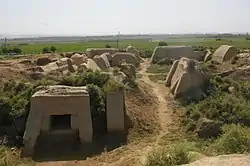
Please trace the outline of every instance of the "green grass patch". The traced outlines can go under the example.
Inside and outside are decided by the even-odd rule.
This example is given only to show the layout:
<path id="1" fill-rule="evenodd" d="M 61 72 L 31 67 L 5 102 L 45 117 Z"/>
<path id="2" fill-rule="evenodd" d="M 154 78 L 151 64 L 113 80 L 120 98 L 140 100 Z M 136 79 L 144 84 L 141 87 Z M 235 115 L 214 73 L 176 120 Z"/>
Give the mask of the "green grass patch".
<path id="1" fill-rule="evenodd" d="M 223 134 L 216 140 L 214 144 L 212 144 L 210 148 L 214 149 L 218 154 L 225 154 L 244 153 L 249 153 L 250 151 L 250 128 L 239 125 L 231 124 L 233 125 L 227 125 L 223 126 Z"/>
<path id="2" fill-rule="evenodd" d="M 102 41 L 97 41 L 76 42 L 60 43 L 30 43 L 22 44 L 14 42 L 8 43 L 11 47 L 16 47 L 21 49 L 23 54 L 37 54 L 42 53 L 42 49 L 46 47 L 49 47 L 53 46 L 55 47 L 57 52 L 69 52 L 74 51 L 83 52 L 88 48 L 104 48 L 107 44 L 111 46 L 112 47 L 116 47 L 116 41 Z M 179 45 L 200 46 L 210 48 L 213 50 L 224 44 L 231 45 L 241 49 L 246 48 L 250 48 L 250 43 L 244 37 L 226 38 L 216 42 L 215 38 L 205 38 L 185 37 L 181 36 L 179 37 L 170 37 L 165 40 L 166 41 L 168 45 Z M 119 43 L 119 48 L 125 48 L 129 45 L 133 45 L 134 46 L 140 50 L 151 50 L 144 53 L 145 58 L 146 57 L 150 57 L 152 54 L 152 52 L 157 45 L 158 47 L 158 42 L 154 42 L 147 40 L 121 40 Z"/>
<path id="3" fill-rule="evenodd" d="M 146 162 L 146 166 L 172 166 L 184 164 L 188 164 L 191 160 L 189 157 L 189 151 L 191 151 L 195 149 L 192 145 L 192 144 L 185 142 L 178 142 L 180 143 L 173 144 L 170 146 L 164 147 L 160 149 L 157 149 L 152 152 L 149 154 Z"/>
<path id="4" fill-rule="evenodd" d="M 146 166 L 168 166 L 186 164 L 200 159 L 206 156 L 214 156 L 228 154 L 233 154 L 237 153 L 241 154 L 250 152 L 250 128 L 240 125 L 233 124 L 229 125 L 223 125 L 223 132 L 218 138 L 210 139 L 206 140 L 195 137 L 191 135 L 183 135 L 181 138 L 171 141 L 168 140 L 166 145 L 159 149 L 155 150 L 149 154 L 147 159 Z"/>
<path id="5" fill-rule="evenodd" d="M 14 43 L 9 43 L 11 48 L 15 46 L 21 49 L 22 50 L 22 54 L 38 54 L 42 53 L 43 49 L 44 48 L 53 46 L 56 48 L 56 52 L 60 53 L 63 52 L 72 52 L 76 51 L 79 52 L 83 52 L 88 48 L 105 48 L 106 44 L 110 45 L 112 47 L 116 48 L 116 42 L 112 41 L 88 41 L 84 42 L 77 42 L 57 43 L 31 43 L 24 45 L 22 45 L 18 43 L 12 42 Z M 142 50 L 153 50 L 157 45 L 157 43 L 150 42 L 146 40 L 123 40 L 119 42 L 119 48 L 123 49 L 130 45 L 134 45 L 137 49 Z"/>

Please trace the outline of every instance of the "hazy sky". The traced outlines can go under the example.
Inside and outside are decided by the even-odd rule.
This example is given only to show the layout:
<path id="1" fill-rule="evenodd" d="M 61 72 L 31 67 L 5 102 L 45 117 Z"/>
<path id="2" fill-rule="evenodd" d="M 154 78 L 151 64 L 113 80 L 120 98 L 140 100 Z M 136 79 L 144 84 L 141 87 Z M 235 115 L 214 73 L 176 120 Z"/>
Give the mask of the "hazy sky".
<path id="1" fill-rule="evenodd" d="M 119 31 L 123 34 L 154 33 L 174 33 L 217 32 L 250 32 L 250 0 L 0 0 L 0 34 L 22 35 L 25 34 L 58 35 L 92 35 L 115 34 Z"/>

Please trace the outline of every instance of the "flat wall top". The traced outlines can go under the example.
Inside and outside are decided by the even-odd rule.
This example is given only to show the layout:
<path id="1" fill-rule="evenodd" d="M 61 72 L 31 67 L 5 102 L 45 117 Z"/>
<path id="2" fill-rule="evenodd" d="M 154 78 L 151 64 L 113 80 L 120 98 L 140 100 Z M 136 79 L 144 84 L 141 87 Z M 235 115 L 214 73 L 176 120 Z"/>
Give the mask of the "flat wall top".
<path id="1" fill-rule="evenodd" d="M 37 91 L 32 97 L 47 96 L 89 96 L 86 86 L 79 87 L 75 87 L 59 85 L 53 85 L 55 86 L 51 86 L 41 87 L 41 90 Z"/>
<path id="2" fill-rule="evenodd" d="M 93 51 L 97 50 L 95 51 L 101 50 L 106 51 L 104 50 L 111 51 L 118 51 L 118 49 L 116 48 L 89 48 L 85 50 L 88 51 Z"/>
<path id="3" fill-rule="evenodd" d="M 179 48 L 190 48 L 188 49 L 192 48 L 191 49 L 193 48 L 190 46 L 178 45 L 180 46 L 158 46 L 155 48 L 164 48 L 168 49 Z"/>

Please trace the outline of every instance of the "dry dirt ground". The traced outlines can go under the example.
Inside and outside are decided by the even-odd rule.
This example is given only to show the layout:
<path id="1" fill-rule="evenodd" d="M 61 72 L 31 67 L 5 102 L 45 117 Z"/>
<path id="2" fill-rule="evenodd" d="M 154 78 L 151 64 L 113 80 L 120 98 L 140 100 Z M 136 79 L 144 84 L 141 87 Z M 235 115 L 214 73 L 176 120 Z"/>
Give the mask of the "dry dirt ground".
<path id="1" fill-rule="evenodd" d="M 11 80 L 9 79 L 20 80 L 24 80 L 32 82 L 34 79 L 31 74 L 30 69 L 36 67 L 35 60 L 40 57 L 42 57 L 45 55 L 31 55 L 33 56 L 26 55 L 28 56 L 23 56 L 20 58 L 16 59 L 4 60 L 0 60 L 0 87 L 4 82 L 6 80 Z M 52 54 L 48 55 L 52 58 L 58 58 L 61 56 L 59 55 L 50 55 Z M 29 63 L 30 62 L 32 63 Z"/>
<path id="2" fill-rule="evenodd" d="M 155 110 L 158 116 L 157 118 L 159 122 L 160 126 L 160 131 L 154 136 L 150 139 L 143 140 L 143 138 L 138 142 L 129 144 L 121 147 L 110 152 L 105 152 L 100 155 L 81 161 L 64 161 L 48 162 L 44 162 L 36 163 L 37 166 L 75 166 L 79 165 L 84 166 L 92 165 L 101 166 L 131 166 L 142 165 L 145 163 L 148 153 L 152 151 L 153 149 L 158 147 L 160 139 L 171 133 L 169 129 L 174 122 L 172 114 L 171 105 L 170 101 L 166 100 L 166 96 L 168 93 L 168 89 L 162 84 L 158 84 L 151 81 L 148 77 L 148 73 L 146 73 L 146 70 L 149 65 L 149 61 L 146 61 L 141 64 L 141 69 L 139 73 L 143 76 L 139 79 L 144 85 L 150 87 L 152 91 L 152 95 L 156 97 L 158 101 L 158 104 Z"/>

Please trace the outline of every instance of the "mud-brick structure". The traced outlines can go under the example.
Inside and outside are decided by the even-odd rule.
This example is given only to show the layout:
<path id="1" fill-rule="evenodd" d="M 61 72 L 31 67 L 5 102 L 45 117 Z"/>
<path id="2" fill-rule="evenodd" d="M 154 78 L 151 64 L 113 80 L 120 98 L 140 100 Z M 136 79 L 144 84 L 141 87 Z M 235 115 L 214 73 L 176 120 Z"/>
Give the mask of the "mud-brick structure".
<path id="1" fill-rule="evenodd" d="M 198 64 L 194 60 L 183 57 L 179 60 L 174 61 L 174 62 L 168 74 L 166 79 L 165 84 L 166 87 L 170 87 L 171 93 L 175 96 L 173 97 L 177 98 L 183 97 L 191 99 L 196 99 L 196 100 L 200 99 L 205 95 L 204 91 L 203 91 L 206 86 L 208 79 L 206 74 L 199 69 Z"/>
<path id="2" fill-rule="evenodd" d="M 221 63 L 232 60 L 236 55 L 237 53 L 237 48 L 233 46 L 226 45 L 222 45 L 214 52 L 214 56 L 213 54 L 212 59 L 217 61 Z"/>
<path id="3" fill-rule="evenodd" d="M 119 132 L 124 131 L 125 127 L 124 124 L 125 114 L 124 109 L 125 111 L 125 105 L 124 94 L 122 91 L 119 91 L 115 92 L 108 92 L 107 95 L 107 129 L 109 133 L 114 132 Z"/>
<path id="4" fill-rule="evenodd" d="M 23 138 L 24 142 L 24 153 L 29 156 L 33 154 L 34 148 L 37 140 L 40 134 L 44 132 L 51 132 L 61 130 L 65 130 L 65 128 L 57 128 L 55 120 L 62 117 L 67 117 L 69 122 L 68 129 L 71 130 L 76 130 L 82 143 L 92 142 L 93 129 L 92 124 L 91 114 L 90 107 L 90 100 L 89 95 L 85 87 L 76 87 L 60 86 L 49 86 L 38 91 L 32 96 L 31 101 L 31 107 L 29 115 L 27 120 L 25 133 Z M 63 123 L 66 123 L 64 118 Z"/>

